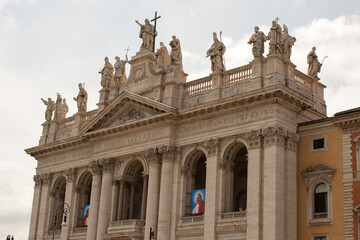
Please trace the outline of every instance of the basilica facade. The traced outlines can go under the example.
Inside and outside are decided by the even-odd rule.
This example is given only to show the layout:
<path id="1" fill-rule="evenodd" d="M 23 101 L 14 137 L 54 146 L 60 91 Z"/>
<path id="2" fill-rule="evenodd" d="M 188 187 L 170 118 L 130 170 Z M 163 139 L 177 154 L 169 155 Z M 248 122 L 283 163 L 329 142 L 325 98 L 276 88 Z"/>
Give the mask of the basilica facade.
<path id="1" fill-rule="evenodd" d="M 353 204 L 344 200 L 353 199 L 353 188 L 358 187 L 352 166 L 345 163 L 343 152 L 349 153 L 349 149 L 343 147 L 350 135 L 357 140 L 359 134 L 343 133 L 345 124 L 335 122 L 342 117 L 327 118 L 323 92 L 325 87 L 316 76 L 321 67 L 314 50 L 308 54 L 309 74 L 301 73 L 290 60 L 292 44 L 297 40 L 290 36 L 285 25 L 281 28 L 275 21 L 267 36 L 257 28 L 248 43 L 253 45 L 254 60 L 246 65 L 226 71 L 222 58 L 227 48 L 213 33 L 213 43 L 207 52 L 211 62 L 212 75 L 189 82 L 182 66 L 180 41 L 175 35 L 170 43 L 171 55 L 162 43 L 157 51 L 153 51 L 154 30 L 147 21 L 139 27 L 143 43 L 139 52 L 128 61 L 117 58 L 113 67 L 107 58 L 101 73 L 101 86 L 98 109 L 87 111 L 87 92 L 79 83 L 79 95 L 73 99 L 78 102 L 78 113 L 66 118 L 67 108 L 59 95 L 57 101 L 43 100 L 46 107 L 46 119 L 39 145 L 26 150 L 37 162 L 29 239 L 137 240 L 144 239 L 173 240 L 246 239 L 250 240 L 333 239 L 355 239 L 357 232 L 354 226 L 357 220 Z M 263 56 L 265 43 L 269 39 L 269 55 Z M 130 65 L 130 76 L 125 75 L 126 63 Z M 343 183 L 346 168 L 348 182 Z M 358 131 L 350 124 L 354 132 Z"/>

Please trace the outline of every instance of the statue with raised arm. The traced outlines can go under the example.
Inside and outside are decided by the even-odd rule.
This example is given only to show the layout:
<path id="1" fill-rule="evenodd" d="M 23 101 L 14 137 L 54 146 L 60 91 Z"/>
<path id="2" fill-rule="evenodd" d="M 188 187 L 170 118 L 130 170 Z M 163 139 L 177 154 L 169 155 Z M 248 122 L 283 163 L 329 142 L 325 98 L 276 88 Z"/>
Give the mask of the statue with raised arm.
<path id="1" fill-rule="evenodd" d="M 264 49 L 264 42 L 266 41 L 266 37 L 264 33 L 261 31 L 259 31 L 259 27 L 255 25 L 254 32 L 248 42 L 248 44 L 252 44 L 252 52 L 255 59 L 257 58 L 261 58 L 263 57 Z"/>
<path id="2" fill-rule="evenodd" d="M 101 80 L 101 85 L 103 88 L 107 88 L 110 87 L 110 84 L 113 77 L 113 73 L 114 69 L 111 63 L 109 62 L 108 57 L 105 57 L 105 63 L 103 68 L 99 73 L 102 75 Z"/>
<path id="3" fill-rule="evenodd" d="M 312 77 L 316 79 L 319 79 L 317 75 L 320 72 L 322 64 L 319 62 L 318 57 L 315 52 L 316 51 L 316 47 L 313 47 L 312 49 L 307 56 L 308 70 L 308 74 L 311 78 Z"/>
<path id="4" fill-rule="evenodd" d="M 273 21 L 272 22 L 272 27 L 271 27 L 267 37 L 267 40 L 269 40 L 269 53 L 268 55 L 276 54 L 281 54 L 281 50 L 280 46 L 281 42 L 281 31 L 282 31 L 280 26 L 275 20 Z"/>
<path id="5" fill-rule="evenodd" d="M 145 19 L 145 24 L 143 24 L 139 23 L 136 19 L 135 21 L 140 27 L 139 38 L 141 38 L 143 42 L 142 43 L 140 50 L 142 50 L 146 49 L 152 51 L 153 49 L 153 44 L 154 30 L 154 26 L 149 23 L 151 22 L 147 19 Z M 157 36 L 157 32 L 155 32 L 155 36 Z"/>
<path id="6" fill-rule="evenodd" d="M 81 83 L 78 84 L 79 90 L 77 97 L 72 98 L 77 102 L 78 112 L 81 113 L 85 113 L 87 110 L 87 103 L 88 95 L 86 91 Z"/>
<path id="7" fill-rule="evenodd" d="M 218 40 L 216 33 L 214 31 L 213 35 L 213 39 L 214 41 L 210 48 L 208 49 L 206 58 L 210 56 L 211 64 L 211 69 L 213 72 L 216 71 L 225 71 L 224 61 L 223 60 L 223 56 L 226 50 L 226 48 L 224 44 Z"/>
<path id="8" fill-rule="evenodd" d="M 171 61 L 171 65 L 176 66 L 180 68 L 180 70 L 183 70 L 182 59 L 182 54 L 181 49 L 180 40 L 176 38 L 175 34 L 173 37 L 172 35 L 172 39 L 169 44 L 171 47 L 171 55 L 170 53 Z"/>
<path id="9" fill-rule="evenodd" d="M 47 101 L 42 98 L 41 99 L 43 102 L 47 107 L 46 106 L 45 117 L 46 121 L 50 121 L 52 120 L 52 116 L 53 112 L 54 111 L 56 106 L 54 101 L 52 101 L 51 97 L 50 99 L 49 97 Z"/>
<path id="10" fill-rule="evenodd" d="M 156 65 L 160 68 L 165 68 L 169 66 L 171 61 L 170 56 L 167 49 L 162 41 L 161 43 L 160 41 L 160 47 L 161 48 L 157 49 L 156 54 L 155 52 L 157 62 Z"/>
<path id="11" fill-rule="evenodd" d="M 125 70 L 126 70 L 125 66 L 128 62 L 128 58 L 126 54 L 126 60 L 120 60 L 120 59 L 117 55 L 115 58 L 116 61 L 114 65 L 115 72 L 114 76 L 114 80 L 116 84 L 121 84 L 125 83 L 126 79 L 126 77 Z"/>
<path id="12" fill-rule="evenodd" d="M 283 26 L 283 31 L 281 37 L 281 47 L 282 57 L 287 60 L 290 60 L 291 55 L 292 51 L 292 47 L 296 41 L 296 38 L 289 35 L 287 26 L 284 23 Z"/>

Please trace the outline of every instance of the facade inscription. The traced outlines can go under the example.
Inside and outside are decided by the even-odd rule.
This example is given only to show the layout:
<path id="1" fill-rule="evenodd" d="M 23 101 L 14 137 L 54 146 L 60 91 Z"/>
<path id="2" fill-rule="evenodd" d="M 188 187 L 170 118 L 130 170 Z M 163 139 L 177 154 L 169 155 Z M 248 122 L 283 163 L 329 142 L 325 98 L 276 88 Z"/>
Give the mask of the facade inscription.
<path id="1" fill-rule="evenodd" d="M 43 167 L 59 163 L 65 162 L 71 160 L 76 160 L 90 156 L 91 156 L 93 152 L 92 149 L 86 149 L 88 150 L 79 151 L 62 155 L 57 156 L 53 158 L 38 162 L 38 167 Z"/>

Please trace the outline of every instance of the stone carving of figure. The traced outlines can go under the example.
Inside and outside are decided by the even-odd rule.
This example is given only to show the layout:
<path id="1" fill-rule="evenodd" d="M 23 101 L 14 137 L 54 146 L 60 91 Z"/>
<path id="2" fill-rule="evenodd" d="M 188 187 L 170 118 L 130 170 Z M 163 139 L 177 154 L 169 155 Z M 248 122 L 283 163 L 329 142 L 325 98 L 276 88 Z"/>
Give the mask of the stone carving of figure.
<path id="1" fill-rule="evenodd" d="M 66 103 L 66 98 L 62 99 L 61 95 L 58 92 L 57 97 L 54 118 L 54 119 L 58 120 L 66 118 L 66 114 L 68 111 L 68 107 Z"/>
<path id="2" fill-rule="evenodd" d="M 111 81 L 113 77 L 113 73 L 114 69 L 111 63 L 109 62 L 108 57 L 105 57 L 105 63 L 103 69 L 98 73 L 102 74 L 101 81 L 101 86 L 104 88 L 106 88 L 110 86 Z"/>
<path id="3" fill-rule="evenodd" d="M 43 102 L 47 107 L 46 106 L 45 117 L 46 121 L 51 121 L 53 112 L 54 111 L 56 106 L 54 100 L 53 102 L 51 98 L 48 98 L 48 101 L 47 101 L 42 98 L 41 99 Z"/>
<path id="4" fill-rule="evenodd" d="M 87 103 L 88 95 L 86 91 L 81 83 L 78 84 L 79 89 L 79 93 L 78 93 L 77 97 L 72 98 L 77 102 L 78 112 L 83 113 L 87 111 Z"/>
<path id="5" fill-rule="evenodd" d="M 157 66 L 160 68 L 164 68 L 170 65 L 171 60 L 168 51 L 163 42 L 160 42 L 160 48 L 158 49 L 157 50 L 155 54 L 156 56 L 157 62 Z"/>
<path id="6" fill-rule="evenodd" d="M 283 58 L 287 60 L 290 60 L 291 55 L 292 47 L 296 41 L 296 38 L 289 35 L 288 33 L 288 29 L 286 25 L 284 23 L 283 25 L 283 30 L 281 40 L 281 50 Z"/>
<path id="7" fill-rule="evenodd" d="M 318 57 L 315 52 L 316 51 L 316 47 L 313 47 L 312 49 L 307 56 L 308 69 L 308 74 L 311 78 L 312 77 L 316 79 L 319 79 L 317 75 L 320 72 L 322 64 L 318 61 Z"/>
<path id="8" fill-rule="evenodd" d="M 117 55 L 115 58 L 116 61 L 114 65 L 115 72 L 114 76 L 114 80 L 116 84 L 121 84 L 125 83 L 126 80 L 125 69 L 126 71 L 125 66 L 127 62 L 128 64 L 128 58 L 126 54 L 126 60 L 120 60 L 120 59 Z"/>
<path id="9" fill-rule="evenodd" d="M 213 35 L 213 39 L 214 41 L 210 48 L 208 49 L 206 58 L 210 56 L 211 64 L 211 69 L 213 72 L 216 71 L 224 71 L 225 69 L 224 63 L 223 60 L 223 56 L 226 50 L 226 48 L 224 44 L 218 40 L 216 33 L 214 31 Z"/>
<path id="10" fill-rule="evenodd" d="M 267 55 L 276 54 L 280 54 L 281 52 L 280 44 L 281 42 L 281 28 L 279 24 L 278 25 L 276 21 L 272 21 L 272 27 L 271 27 L 267 37 L 267 40 L 271 40 L 269 42 L 269 54 Z"/>
<path id="11" fill-rule="evenodd" d="M 144 25 L 140 23 L 136 20 L 135 22 L 140 26 L 140 29 L 139 38 L 141 38 L 143 42 L 142 43 L 140 50 L 142 50 L 146 49 L 152 51 L 153 49 L 153 44 L 154 30 L 154 26 L 149 23 L 151 22 L 147 19 L 145 19 L 145 23 Z M 155 32 L 155 36 L 157 36 L 157 32 Z"/>
<path id="12" fill-rule="evenodd" d="M 264 42 L 266 41 L 266 37 L 264 33 L 261 31 L 259 31 L 259 27 L 255 25 L 254 32 L 248 42 L 248 44 L 253 44 L 252 47 L 252 51 L 254 58 L 261 58 L 263 57 L 264 49 Z"/>
<path id="13" fill-rule="evenodd" d="M 171 65 L 176 66 L 177 66 L 182 70 L 183 70 L 182 59 L 182 54 L 181 49 L 180 40 L 176 38 L 175 34 L 173 37 L 172 35 L 172 39 L 169 44 L 171 47 L 171 55 L 170 53 L 171 59 Z"/>

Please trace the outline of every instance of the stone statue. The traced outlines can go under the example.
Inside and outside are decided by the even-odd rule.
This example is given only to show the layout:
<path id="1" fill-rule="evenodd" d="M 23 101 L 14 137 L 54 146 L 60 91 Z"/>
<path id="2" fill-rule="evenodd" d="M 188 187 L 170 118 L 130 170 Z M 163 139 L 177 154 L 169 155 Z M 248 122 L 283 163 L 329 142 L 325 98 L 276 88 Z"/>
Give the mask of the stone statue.
<path id="1" fill-rule="evenodd" d="M 43 102 L 47 107 L 46 106 L 45 117 L 46 121 L 50 121 L 52 120 L 52 116 L 53 112 L 54 111 L 56 106 L 54 100 L 53 102 L 51 98 L 48 98 L 48 101 L 47 101 L 42 98 L 41 99 Z"/>
<path id="2" fill-rule="evenodd" d="M 88 95 L 86 91 L 81 83 L 78 84 L 79 90 L 77 97 L 72 98 L 77 102 L 78 112 L 81 113 L 85 113 L 87 110 L 87 103 Z"/>
<path id="3" fill-rule="evenodd" d="M 267 37 L 267 40 L 271 40 L 269 42 L 269 54 L 267 55 L 277 54 L 281 54 L 281 50 L 280 46 L 281 40 L 281 28 L 279 24 L 274 20 L 273 22 L 272 20 L 272 27 L 271 27 Z"/>
<path id="4" fill-rule="evenodd" d="M 315 52 L 316 51 L 316 47 L 313 47 L 312 49 L 307 56 L 308 69 L 308 74 L 311 78 L 312 77 L 316 79 L 319 79 L 317 75 L 320 72 L 322 64 L 318 61 L 318 57 Z"/>
<path id="5" fill-rule="evenodd" d="M 284 59 L 289 60 L 290 60 L 291 55 L 292 47 L 296 41 L 296 38 L 289 35 L 288 33 L 288 29 L 286 25 L 284 23 L 283 25 L 283 31 L 281 37 L 281 52 Z"/>
<path id="6" fill-rule="evenodd" d="M 259 31 L 259 27 L 255 25 L 254 32 L 248 42 L 248 44 L 253 44 L 252 47 L 252 52 L 255 59 L 257 58 L 261 58 L 263 57 L 264 49 L 264 42 L 266 41 L 266 37 L 264 33 L 261 31 Z"/>
<path id="7" fill-rule="evenodd" d="M 152 51 L 153 49 L 154 28 L 154 26 L 149 23 L 151 22 L 147 19 L 145 19 L 145 23 L 144 25 L 139 23 L 137 20 L 135 21 L 140 27 L 139 39 L 140 38 L 143 40 L 140 50 L 142 50 L 146 49 Z M 157 32 L 155 32 L 155 36 L 157 36 Z"/>
<path id="8" fill-rule="evenodd" d="M 98 73 L 102 74 L 101 81 L 101 86 L 104 88 L 110 87 L 110 84 L 113 77 L 113 73 L 114 69 L 111 63 L 109 62 L 108 57 L 105 57 L 105 63 L 103 69 Z"/>
<path id="9" fill-rule="evenodd" d="M 162 41 L 161 43 L 160 41 L 160 48 L 158 49 L 157 50 L 155 54 L 156 56 L 157 62 L 157 66 L 160 68 L 165 68 L 170 65 L 171 59 L 167 49 Z"/>
<path id="10" fill-rule="evenodd" d="M 213 72 L 216 71 L 224 71 L 225 69 L 224 63 L 223 60 L 223 56 L 226 50 L 226 48 L 224 44 L 218 40 L 216 33 L 214 31 L 213 35 L 213 39 L 214 41 L 210 48 L 208 49 L 206 58 L 210 56 L 211 64 L 211 69 Z"/>
<path id="11" fill-rule="evenodd" d="M 114 65 L 115 72 L 114 76 L 114 80 L 116 84 L 121 84 L 125 83 L 126 79 L 125 70 L 126 70 L 125 66 L 127 62 L 128 64 L 128 58 L 126 54 L 126 60 L 119 60 L 121 59 L 117 56 L 115 57 L 116 63 Z"/>
<path id="12" fill-rule="evenodd" d="M 61 95 L 58 92 L 57 97 L 54 118 L 54 119 L 58 120 L 67 118 L 66 117 L 66 113 L 68 112 L 68 105 L 66 103 L 66 98 L 62 99 Z"/>
<path id="13" fill-rule="evenodd" d="M 179 70 L 183 70 L 182 59 L 182 54 L 181 49 L 180 40 L 176 38 L 175 34 L 173 37 L 172 35 L 172 39 L 169 44 L 171 47 L 171 55 L 170 53 L 171 61 L 171 65 L 176 66 L 177 66 L 181 69 Z"/>

